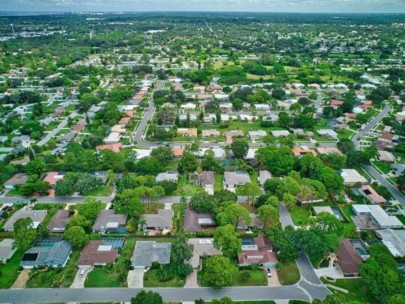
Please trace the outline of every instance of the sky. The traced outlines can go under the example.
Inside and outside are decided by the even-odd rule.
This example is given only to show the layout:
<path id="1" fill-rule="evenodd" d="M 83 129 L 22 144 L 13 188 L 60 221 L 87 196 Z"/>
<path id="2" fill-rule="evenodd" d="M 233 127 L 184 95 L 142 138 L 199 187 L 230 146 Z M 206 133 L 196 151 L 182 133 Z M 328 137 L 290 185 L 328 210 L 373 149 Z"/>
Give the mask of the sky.
<path id="1" fill-rule="evenodd" d="M 350 13 L 405 13 L 405 0 L 0 0 L 0 11 L 75 11 L 79 12 L 90 11 L 94 12 L 99 11 L 209 11 L 275 12 L 300 12 L 298 13 L 313 12 Z"/>

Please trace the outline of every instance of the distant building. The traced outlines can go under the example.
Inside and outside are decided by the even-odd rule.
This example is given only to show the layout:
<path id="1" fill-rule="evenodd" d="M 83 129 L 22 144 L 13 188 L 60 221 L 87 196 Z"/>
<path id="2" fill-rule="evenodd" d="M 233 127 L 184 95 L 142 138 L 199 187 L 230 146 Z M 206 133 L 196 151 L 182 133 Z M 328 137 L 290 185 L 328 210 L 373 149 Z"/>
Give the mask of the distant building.
<path id="1" fill-rule="evenodd" d="M 109 209 L 107 210 L 101 210 L 97 217 L 95 222 L 92 227 L 93 232 L 103 233 L 118 233 L 125 232 L 125 226 L 127 219 L 128 215 L 124 214 L 116 214 L 114 209 Z"/>

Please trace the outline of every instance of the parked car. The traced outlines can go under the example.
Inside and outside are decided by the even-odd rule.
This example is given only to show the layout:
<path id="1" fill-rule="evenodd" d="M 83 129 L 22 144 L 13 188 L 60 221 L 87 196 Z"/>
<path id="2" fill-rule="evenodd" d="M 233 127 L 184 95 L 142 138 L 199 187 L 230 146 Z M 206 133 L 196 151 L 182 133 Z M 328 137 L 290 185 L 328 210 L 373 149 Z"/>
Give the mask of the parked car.
<path id="1" fill-rule="evenodd" d="M 273 275 L 271 273 L 271 269 L 270 268 L 266 268 L 267 276 L 267 277 L 271 277 Z"/>

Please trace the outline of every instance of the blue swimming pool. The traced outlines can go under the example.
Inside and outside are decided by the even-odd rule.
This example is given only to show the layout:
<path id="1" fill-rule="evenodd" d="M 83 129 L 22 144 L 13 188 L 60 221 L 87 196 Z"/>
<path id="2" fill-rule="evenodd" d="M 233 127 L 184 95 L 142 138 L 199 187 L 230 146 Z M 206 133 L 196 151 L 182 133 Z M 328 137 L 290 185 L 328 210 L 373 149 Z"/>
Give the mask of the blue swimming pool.
<path id="1" fill-rule="evenodd" d="M 254 240 L 251 238 L 243 238 L 242 241 L 242 245 L 252 245 L 254 244 Z"/>

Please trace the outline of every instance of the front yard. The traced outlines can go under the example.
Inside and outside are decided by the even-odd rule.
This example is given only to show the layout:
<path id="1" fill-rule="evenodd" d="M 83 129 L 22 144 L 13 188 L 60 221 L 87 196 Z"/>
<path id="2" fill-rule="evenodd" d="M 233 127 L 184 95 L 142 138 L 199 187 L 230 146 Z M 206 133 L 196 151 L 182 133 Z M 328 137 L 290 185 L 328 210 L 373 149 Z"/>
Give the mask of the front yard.
<path id="1" fill-rule="evenodd" d="M 5 264 L 0 264 L 0 288 L 2 289 L 6 289 L 10 287 L 14 282 L 17 278 L 19 274 L 19 266 L 25 251 L 17 250 L 11 259 Z"/>
<path id="2" fill-rule="evenodd" d="M 258 269 L 256 270 L 239 270 L 232 284 L 232 286 L 266 286 L 267 284 L 267 278 L 265 273 L 262 269 Z"/>
<path id="3" fill-rule="evenodd" d="M 337 293 L 343 297 L 348 301 L 357 301 L 360 303 L 372 303 L 368 295 L 368 292 L 366 284 L 363 279 L 339 279 L 334 282 L 329 281 L 323 278 L 320 279 L 323 283 L 332 285 L 348 290 L 349 292 L 348 294 L 331 289 L 330 290 Z"/>
<path id="4" fill-rule="evenodd" d="M 289 208 L 289 212 L 293 221 L 295 225 L 299 226 L 303 225 L 307 223 L 309 218 L 311 215 L 309 208 L 306 204 L 305 206 L 295 206 L 291 208 Z"/>
<path id="5" fill-rule="evenodd" d="M 159 287 L 183 287 L 185 283 L 185 280 L 183 280 L 175 276 L 175 277 L 167 281 L 163 282 L 160 281 L 158 273 L 160 269 L 151 269 L 145 273 L 144 278 L 144 287 L 148 288 Z"/>
<path id="6" fill-rule="evenodd" d="M 298 268 L 295 262 L 290 262 L 292 263 L 281 264 L 281 267 L 279 271 L 277 271 L 278 278 L 281 285 L 292 285 L 297 283 L 300 279 L 300 273 Z"/>

